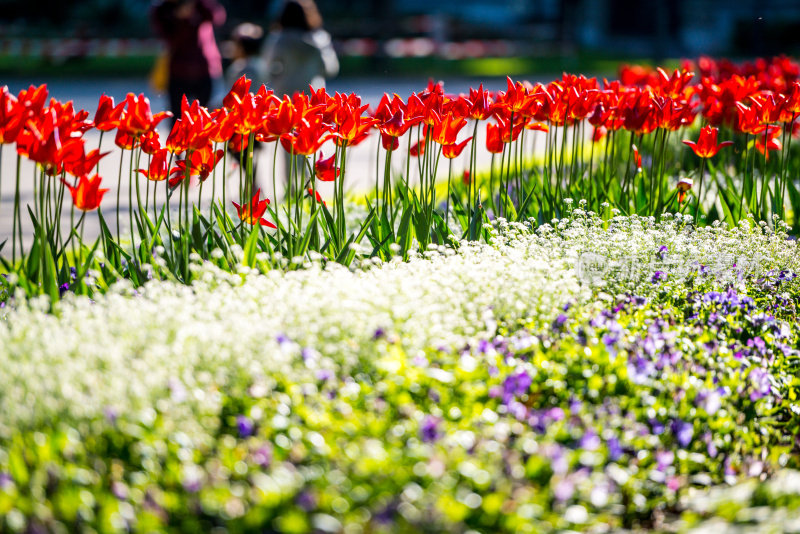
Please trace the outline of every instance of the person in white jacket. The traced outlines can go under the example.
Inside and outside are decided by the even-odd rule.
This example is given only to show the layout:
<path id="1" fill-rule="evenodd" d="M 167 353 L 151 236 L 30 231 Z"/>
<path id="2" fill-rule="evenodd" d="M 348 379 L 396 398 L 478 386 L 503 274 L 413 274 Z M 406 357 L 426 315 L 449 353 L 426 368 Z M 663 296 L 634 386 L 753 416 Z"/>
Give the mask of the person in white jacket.
<path id="1" fill-rule="evenodd" d="M 326 78 L 335 76 L 339 70 L 339 62 L 333 47 L 330 34 L 322 28 L 322 18 L 316 5 L 313 0 L 286 0 L 279 17 L 264 45 L 262 55 L 263 59 L 264 77 L 268 86 L 277 96 L 287 95 L 292 96 L 295 92 L 307 91 L 310 84 L 315 90 L 324 87 Z"/>
<path id="2" fill-rule="evenodd" d="M 322 29 L 322 18 L 316 5 L 313 0 L 287 0 L 264 45 L 262 54 L 265 84 L 280 98 L 287 94 L 290 98 L 297 92 L 308 91 L 309 85 L 315 89 L 325 88 L 325 79 L 339 73 L 339 63 L 329 33 Z M 283 160 L 287 187 L 291 187 L 291 172 L 292 162 L 289 154 L 285 153 Z M 301 156 L 296 156 L 295 167 L 304 177 L 306 172 Z"/>

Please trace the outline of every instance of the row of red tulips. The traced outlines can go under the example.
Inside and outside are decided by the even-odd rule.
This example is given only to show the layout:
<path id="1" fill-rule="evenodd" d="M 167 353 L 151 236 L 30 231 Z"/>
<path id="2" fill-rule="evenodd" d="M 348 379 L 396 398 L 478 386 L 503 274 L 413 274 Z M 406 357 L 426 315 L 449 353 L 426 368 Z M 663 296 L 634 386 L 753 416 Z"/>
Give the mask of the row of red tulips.
<path id="1" fill-rule="evenodd" d="M 213 148 L 213 143 L 230 143 L 236 150 L 247 146 L 249 135 L 262 142 L 278 141 L 287 152 L 307 156 L 314 155 L 329 138 L 341 146 L 357 146 L 376 128 L 386 151 L 398 149 L 398 139 L 413 126 L 423 123 L 424 135 L 442 147 L 442 155 L 449 159 L 459 155 L 470 139 L 456 140 L 467 119 L 482 120 L 494 118 L 497 124 L 487 124 L 486 149 L 499 154 L 506 143 L 516 140 L 523 128 L 547 131 L 548 125 L 571 126 L 586 119 L 594 128 L 593 140 L 599 140 L 607 131 L 624 130 L 644 135 L 660 128 L 674 130 L 693 124 L 699 111 L 708 124 L 730 126 L 737 132 L 753 135 L 767 131 L 766 142 L 756 141 L 759 150 L 780 148 L 778 124 L 793 123 L 800 110 L 800 87 L 797 64 L 784 57 L 738 69 L 723 61 L 715 68 L 707 57 L 698 63 L 705 74 L 693 85 L 694 72 L 677 70 L 670 76 L 661 68 L 651 72 L 623 67 L 620 81 L 611 82 L 570 75 L 546 85 L 508 81 L 508 90 L 494 94 L 479 87 L 468 95 L 446 95 L 438 83 L 404 101 L 397 95 L 384 97 L 371 115 L 365 115 L 367 108 L 356 94 L 330 96 L 323 90 L 279 98 L 263 86 L 252 94 L 249 79 L 239 79 L 224 100 L 224 107 L 211 111 L 195 103 L 185 106 L 164 144 L 155 127 L 170 113 L 152 113 L 147 97 L 130 94 L 118 105 L 104 94 L 92 121 L 85 110 L 75 111 L 70 102 L 47 101 L 47 86 L 33 87 L 13 96 L 5 86 L 0 91 L 0 143 L 17 143 L 17 153 L 41 165 L 47 175 L 69 174 L 77 178 L 88 177 L 103 155 L 97 148 L 86 152 L 83 134 L 92 128 L 102 131 L 116 130 L 115 143 L 122 149 L 140 148 L 153 157 L 148 168 L 139 170 L 152 182 L 171 178 L 174 187 L 186 176 L 186 163 L 182 161 L 170 169 L 169 156 L 188 153 L 188 174 L 206 180 L 224 152 Z M 317 162 L 317 179 L 334 180 L 338 172 L 330 158 Z M 95 190 L 97 181 L 86 180 L 80 190 Z M 86 202 L 92 195 L 78 195 L 76 202 Z M 425 149 L 411 146 L 412 156 Z"/>
<path id="2" fill-rule="evenodd" d="M 362 143 L 372 132 L 378 132 L 386 160 L 384 176 L 375 178 L 376 218 L 395 231 L 391 178 L 391 159 L 403 136 L 407 137 L 404 183 L 407 189 L 413 157 L 419 178 L 420 227 L 433 224 L 437 197 L 436 180 L 440 155 L 450 161 L 444 222 L 450 214 L 452 161 L 470 144 L 468 176 L 476 176 L 477 133 L 480 122 L 486 120 L 485 149 L 501 156 L 498 191 L 494 188 L 495 168 L 493 159 L 488 190 L 478 180 L 467 180 L 462 211 L 470 228 L 480 227 L 488 208 L 501 217 L 523 211 L 532 197 L 553 206 L 568 195 L 617 194 L 617 205 L 629 190 L 644 190 L 650 197 L 633 208 L 659 212 L 670 205 L 662 196 L 669 133 L 694 125 L 699 114 L 705 124 L 697 141 L 684 140 L 702 160 L 694 215 L 700 215 L 705 162 L 732 141 L 718 142 L 718 126 L 745 140 L 744 169 L 748 169 L 748 141 L 767 158 L 797 133 L 800 98 L 799 65 L 784 56 L 741 66 L 704 58 L 670 74 L 661 68 L 624 67 L 617 82 L 567 74 L 545 85 L 508 80 L 506 91 L 489 92 L 481 86 L 461 95 L 448 95 L 440 83 L 405 98 L 387 95 L 370 111 L 357 94 L 328 94 L 324 89 L 280 97 L 263 86 L 251 91 L 251 82 L 242 76 L 225 96 L 222 108 L 211 110 L 186 100 L 167 137 L 162 141 L 157 127 L 170 113 L 153 113 L 145 95 L 128 94 L 122 103 L 103 95 L 94 115 L 48 97 L 47 86 L 31 87 L 13 96 L 6 86 L 0 89 L 0 145 L 15 144 L 17 155 L 36 162 L 34 215 L 42 229 L 58 227 L 65 190 L 72 194 L 73 207 L 84 212 L 98 208 L 106 191 L 97 172 L 104 132 L 113 133 L 116 146 L 130 153 L 129 192 L 132 207 L 134 190 L 138 206 L 137 223 L 147 211 L 150 184 L 163 183 L 167 199 L 179 191 L 179 221 L 189 222 L 189 178 L 203 185 L 231 149 L 241 157 L 236 212 L 241 223 L 277 228 L 279 237 L 302 233 L 304 213 L 312 212 L 308 224 L 317 225 L 317 209 L 324 209 L 337 244 L 345 245 L 347 232 L 344 213 L 344 184 L 348 148 Z M 253 189 L 253 147 L 257 141 L 299 157 L 293 158 L 284 208 L 288 220 L 281 227 L 280 211 Z M 583 150 L 584 137 L 594 145 L 602 141 L 605 152 L 602 175 L 590 189 L 572 187 L 588 175 L 594 181 L 594 148 L 587 168 Z M 756 199 L 774 195 L 773 208 L 781 215 L 786 182 L 786 149 L 775 189 L 770 189 L 763 167 L 761 194 L 756 184 Z M 547 150 L 541 168 L 531 168 L 524 131 L 546 132 Z M 630 134 L 628 162 L 619 172 L 614 137 L 619 130 Z M 17 237 L 22 244 L 19 172 L 17 173 L 12 254 L 16 259 Z M 321 203 L 316 181 L 335 182 L 332 214 Z M 684 176 L 672 190 L 680 206 L 693 184 Z M 642 159 L 637 143 L 652 155 L 650 173 L 636 174 Z M 100 147 L 88 147 L 85 133 L 93 128 L 101 133 Z M 120 233 L 119 204 L 123 167 L 121 158 L 118 181 L 117 239 Z M 140 193 L 139 174 L 148 179 L 144 202 Z M 226 179 L 222 178 L 222 207 L 228 205 Z M 335 151 L 326 157 L 320 151 L 331 140 Z M 416 231 L 422 245 L 426 242 L 425 232 Z M 471 123 L 472 135 L 462 133 Z M 153 219 L 159 218 L 153 200 Z M 131 209 L 131 232 L 135 226 Z"/>

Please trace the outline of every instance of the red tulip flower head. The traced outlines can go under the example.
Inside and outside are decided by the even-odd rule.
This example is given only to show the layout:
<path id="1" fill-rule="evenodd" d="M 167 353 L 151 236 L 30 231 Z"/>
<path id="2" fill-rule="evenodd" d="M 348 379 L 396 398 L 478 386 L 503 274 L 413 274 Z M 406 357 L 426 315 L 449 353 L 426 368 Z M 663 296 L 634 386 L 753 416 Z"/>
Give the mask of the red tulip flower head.
<path id="1" fill-rule="evenodd" d="M 260 188 L 253 196 L 250 202 L 242 205 L 233 202 L 240 220 L 251 225 L 259 224 L 271 228 L 277 227 L 262 217 L 266 210 L 269 203 L 269 199 L 260 200 Z"/>
<path id="2" fill-rule="evenodd" d="M 693 179 L 684 177 L 679 180 L 677 185 L 678 195 L 678 202 L 682 204 L 685 199 L 687 192 L 692 188 L 693 184 Z"/>
<path id="3" fill-rule="evenodd" d="M 448 144 L 442 146 L 442 154 L 445 158 L 449 159 L 453 159 L 459 156 L 462 152 L 465 147 L 472 139 L 472 137 L 470 137 L 460 143 L 456 143 Z"/>
<path id="4" fill-rule="evenodd" d="M 78 209 L 85 212 L 94 210 L 98 208 L 104 195 L 110 189 L 100 189 L 101 179 L 96 173 L 93 177 L 89 178 L 85 176 L 80 177 L 77 185 L 73 186 L 64 182 L 72 197 L 74 206 Z"/>
<path id="5" fill-rule="evenodd" d="M 503 152 L 505 144 L 500 131 L 501 126 L 487 123 L 486 142 L 486 147 L 489 152 L 495 154 Z"/>
<path id="6" fill-rule="evenodd" d="M 145 176 L 149 181 L 163 181 L 168 177 L 169 166 L 168 157 L 169 151 L 166 149 L 160 149 L 153 155 L 148 169 L 138 169 L 138 172 Z"/>
<path id="7" fill-rule="evenodd" d="M 315 173 L 317 178 L 321 181 L 330 182 L 335 180 L 340 175 L 341 169 L 335 166 L 335 153 L 326 159 L 322 159 L 322 153 L 321 153 L 315 164 Z"/>
<path id="8" fill-rule="evenodd" d="M 683 140 L 683 143 L 692 148 L 696 155 L 702 158 L 710 158 L 715 156 L 722 147 L 732 145 L 733 141 L 726 141 L 719 144 L 717 141 L 719 129 L 710 125 L 701 129 L 697 143 L 689 140 Z"/>
<path id="9" fill-rule="evenodd" d="M 125 101 L 115 106 L 114 98 L 103 94 L 100 98 L 95 115 L 94 122 L 95 128 L 101 131 L 109 131 L 117 127 L 125 105 Z"/>

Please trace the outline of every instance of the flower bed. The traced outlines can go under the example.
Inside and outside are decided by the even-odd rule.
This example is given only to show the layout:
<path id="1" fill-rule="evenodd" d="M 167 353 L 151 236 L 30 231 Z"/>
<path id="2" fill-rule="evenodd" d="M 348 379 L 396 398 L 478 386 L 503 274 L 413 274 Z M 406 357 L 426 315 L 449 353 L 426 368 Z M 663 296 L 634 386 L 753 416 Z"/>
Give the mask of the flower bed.
<path id="1" fill-rule="evenodd" d="M 650 218 L 617 216 L 604 220 L 583 210 L 583 203 L 566 218 L 537 228 L 500 221 L 485 244 L 463 241 L 455 250 L 438 246 L 405 261 L 364 260 L 350 268 L 316 262 L 298 271 L 260 274 L 241 264 L 230 273 L 209 263 L 193 262 L 194 283 L 151 281 L 138 288 L 125 281 L 93 299 L 68 295 L 51 314 L 47 299 L 19 299 L 0 321 L 0 407 L 0 526 L 6 530 L 187 531 L 374 532 L 538 532 L 565 529 L 679 529 L 709 521 L 766 521 L 787 529 L 797 503 L 785 484 L 796 484 L 797 380 L 797 245 L 780 224 L 774 231 L 747 218 L 733 230 L 717 225 L 696 229 L 683 217 Z M 767 505 L 775 507 L 769 515 L 752 511 Z"/>
<path id="2" fill-rule="evenodd" d="M 505 91 L 489 92 L 481 86 L 464 95 L 450 95 L 439 82 L 406 97 L 385 95 L 373 110 L 355 94 L 329 94 L 323 89 L 280 96 L 241 77 L 215 110 L 185 100 L 165 140 L 156 128 L 170 113 L 154 113 L 146 96 L 130 94 L 120 104 L 103 94 L 94 115 L 48 97 L 45 84 L 13 94 L 0 88 L 0 147 L 12 145 L 17 155 L 16 176 L 0 176 L 14 193 L 11 233 L 0 244 L 2 270 L 15 275 L 13 284 L 0 277 L 4 293 L 22 287 L 29 295 L 46 293 L 54 303 L 66 291 L 93 296 L 122 278 L 139 287 L 151 277 L 191 282 L 194 255 L 228 270 L 236 268 L 235 247 L 244 249 L 244 263 L 253 266 L 258 253 L 266 254 L 262 269 L 281 267 L 285 259 L 319 257 L 348 266 L 356 259 L 353 245 L 365 248 L 362 256 L 391 260 L 436 245 L 452 245 L 462 239 L 487 241 L 486 225 L 498 217 L 517 222 L 545 222 L 566 214 L 565 198 L 585 199 L 586 208 L 609 217 L 612 209 L 648 217 L 677 212 L 691 214 L 698 225 L 722 221 L 731 227 L 750 217 L 773 224 L 773 216 L 794 223 L 800 210 L 800 184 L 796 183 L 797 147 L 791 146 L 800 112 L 800 66 L 785 56 L 740 65 L 704 57 L 670 73 L 660 69 L 624 66 L 617 81 L 567 74 L 545 85 L 509 80 Z M 355 221 L 348 211 L 348 151 L 376 136 L 375 179 L 361 202 L 367 207 Z M 272 199 L 256 187 L 253 155 L 256 148 L 287 155 L 288 176 L 271 171 Z M 98 176 L 104 134 L 112 136 L 119 160 L 116 176 Z M 97 212 L 100 241 L 83 240 L 85 222 Z M 21 192 L 26 183 L 33 187 L 33 203 L 23 206 Z M 115 200 L 106 199 L 107 184 L 116 178 Z M 31 174 L 21 172 L 23 159 L 36 163 Z M 24 235 L 22 221 L 30 219 L 34 235 Z M 93 129 L 99 134 L 96 148 L 85 134 Z M 487 154 L 488 168 L 478 166 L 478 152 Z"/>

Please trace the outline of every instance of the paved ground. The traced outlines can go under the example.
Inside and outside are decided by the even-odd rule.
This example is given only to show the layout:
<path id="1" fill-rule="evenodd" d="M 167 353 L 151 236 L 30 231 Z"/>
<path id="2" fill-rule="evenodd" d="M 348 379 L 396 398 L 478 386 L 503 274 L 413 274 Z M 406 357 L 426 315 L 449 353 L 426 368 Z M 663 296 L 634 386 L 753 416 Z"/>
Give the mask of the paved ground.
<path id="1" fill-rule="evenodd" d="M 76 109 L 85 108 L 93 114 L 99 97 L 103 92 L 120 101 L 128 91 L 149 94 L 154 112 L 166 108 L 165 98 L 153 95 L 144 79 L 112 79 L 110 80 L 69 81 L 59 80 L 48 83 L 51 96 L 63 101 L 73 99 Z M 333 81 L 328 85 L 329 92 L 356 92 L 369 104 L 376 105 L 384 92 L 395 92 L 404 98 L 427 85 L 427 79 L 413 80 L 343 79 Z M 376 174 L 376 147 L 379 141 L 378 136 L 374 136 L 348 152 L 346 187 L 356 191 L 374 186 Z M 14 186 L 16 167 L 15 153 L 6 145 L 0 155 L 0 242 L 11 236 Z M 103 139 L 102 149 L 113 151 L 101 162 L 100 173 L 104 181 L 102 186 L 112 189 L 106 195 L 102 207 L 107 219 L 113 219 L 113 213 L 116 208 L 116 194 L 120 154 L 109 135 Z M 257 174 L 260 186 L 269 198 L 275 198 L 272 189 L 272 151 L 271 146 L 257 157 Z M 496 90 L 505 88 L 505 78 L 485 80 L 455 79 L 445 81 L 445 89 L 452 93 L 466 92 L 483 81 L 485 89 Z M 23 203 L 32 202 L 34 167 L 24 160 L 21 169 L 21 196 Z M 238 186 L 238 176 L 234 163 L 228 159 L 228 199 L 239 201 L 229 193 Z M 85 231 L 86 238 L 95 238 L 99 230 L 96 215 L 88 214 Z M 16 92 L 32 83 L 40 83 L 45 80 L 12 80 L 7 83 L 12 91 Z M 122 198 L 120 205 L 122 226 L 127 229 L 128 211 L 128 199 Z M 479 150 L 479 167 L 488 168 L 491 155 L 484 150 Z M 95 131 L 86 135 L 88 147 L 96 147 L 100 136 Z M 400 148 L 394 161 L 396 170 L 404 167 L 404 150 Z M 454 169 L 460 171 L 466 164 L 466 149 L 461 158 L 455 160 Z M 26 209 L 23 216 L 25 235 L 29 235 L 31 228 Z M 283 176 L 283 157 L 279 156 L 277 164 L 277 177 Z M 211 191 L 208 181 L 204 190 L 204 204 L 209 202 Z M 447 168 L 444 158 L 440 164 L 440 176 L 446 176 Z M 126 175 L 129 163 L 127 153 L 123 160 L 123 170 Z M 329 196 L 331 190 L 330 186 L 321 188 L 322 196 Z M 66 212 L 62 223 L 65 230 L 69 224 L 69 216 Z M 333 150 L 331 145 L 322 148 L 325 155 L 331 154 Z M 127 192 L 127 175 L 123 179 L 123 197 Z M 157 193 L 159 205 L 164 199 L 163 189 Z M 10 240 L 1 254 L 10 255 Z M 545 143 L 537 139 L 536 146 L 540 151 Z M 166 138 L 167 131 L 162 131 L 162 140 Z M 144 192 L 145 181 L 142 177 L 141 186 Z M 479 141 L 483 147 L 483 139 L 479 134 Z M 221 163 L 217 171 L 221 177 Z M 222 185 L 217 185 L 218 196 Z M 401 147 L 406 145 L 401 139 Z M 278 179 L 279 195 L 281 187 Z"/>

